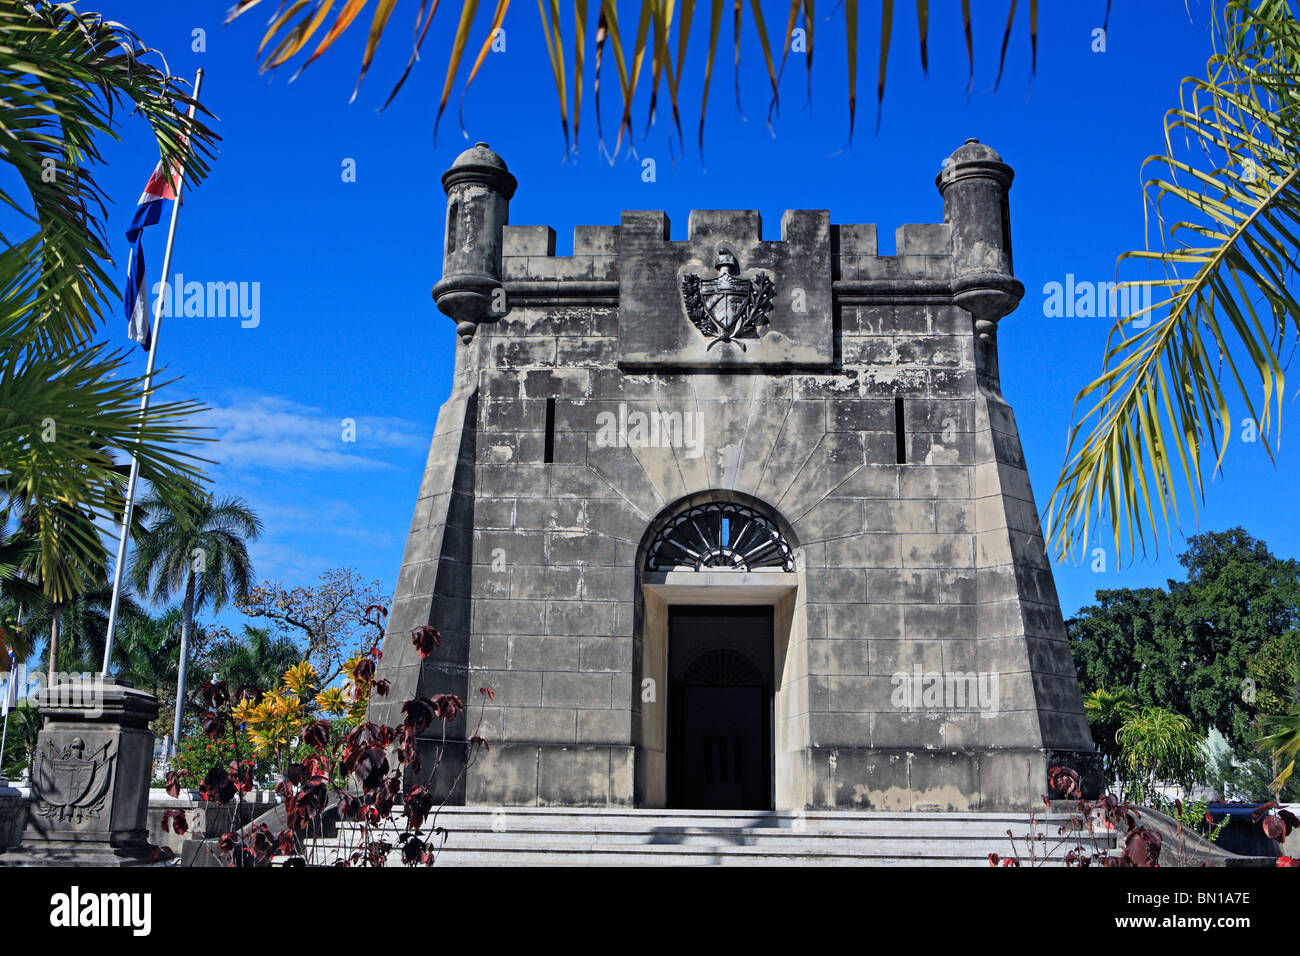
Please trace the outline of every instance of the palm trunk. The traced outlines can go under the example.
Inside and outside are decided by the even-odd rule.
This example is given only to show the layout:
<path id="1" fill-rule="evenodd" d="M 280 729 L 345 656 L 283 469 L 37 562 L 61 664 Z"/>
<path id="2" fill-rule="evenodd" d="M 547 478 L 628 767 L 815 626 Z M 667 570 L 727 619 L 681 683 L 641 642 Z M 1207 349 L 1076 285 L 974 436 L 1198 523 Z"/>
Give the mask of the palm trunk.
<path id="1" fill-rule="evenodd" d="M 48 690 L 52 690 L 56 685 L 56 676 L 58 669 L 58 660 L 61 617 L 61 609 L 57 604 L 52 607 L 52 614 L 50 630 L 47 681 Z"/>
<path id="2" fill-rule="evenodd" d="M 192 628 L 195 590 L 195 574 L 191 568 L 187 576 L 185 595 L 182 607 L 181 636 L 178 671 L 177 696 L 172 738 L 172 752 L 175 753 L 180 739 L 186 695 L 186 682 L 189 651 L 189 642 Z"/>

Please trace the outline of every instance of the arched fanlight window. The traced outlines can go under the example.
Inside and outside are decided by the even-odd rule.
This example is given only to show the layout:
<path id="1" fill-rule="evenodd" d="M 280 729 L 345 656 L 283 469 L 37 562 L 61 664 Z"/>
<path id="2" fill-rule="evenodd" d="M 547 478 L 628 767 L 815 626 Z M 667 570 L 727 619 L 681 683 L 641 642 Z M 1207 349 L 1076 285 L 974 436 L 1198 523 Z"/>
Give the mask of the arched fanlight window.
<path id="1" fill-rule="evenodd" d="M 659 532 L 648 552 L 647 570 L 655 571 L 724 569 L 744 571 L 766 570 L 794 571 L 794 559 L 792 550 L 773 522 L 752 508 L 735 503 L 715 502 L 691 508 L 672 518 Z"/>

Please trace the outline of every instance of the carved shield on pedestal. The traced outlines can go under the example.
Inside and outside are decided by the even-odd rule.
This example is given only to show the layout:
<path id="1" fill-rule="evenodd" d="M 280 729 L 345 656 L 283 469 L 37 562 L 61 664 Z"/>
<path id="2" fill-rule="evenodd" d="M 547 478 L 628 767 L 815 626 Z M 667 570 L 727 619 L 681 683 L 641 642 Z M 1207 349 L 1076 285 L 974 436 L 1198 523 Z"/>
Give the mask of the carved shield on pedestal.
<path id="1" fill-rule="evenodd" d="M 36 811 L 43 817 L 78 823 L 85 819 L 97 817 L 104 807 L 110 782 L 113 756 L 111 741 L 88 753 L 81 738 L 74 738 L 66 747 L 59 749 L 47 738 L 44 750 L 38 750 L 35 756 L 32 776 Z"/>

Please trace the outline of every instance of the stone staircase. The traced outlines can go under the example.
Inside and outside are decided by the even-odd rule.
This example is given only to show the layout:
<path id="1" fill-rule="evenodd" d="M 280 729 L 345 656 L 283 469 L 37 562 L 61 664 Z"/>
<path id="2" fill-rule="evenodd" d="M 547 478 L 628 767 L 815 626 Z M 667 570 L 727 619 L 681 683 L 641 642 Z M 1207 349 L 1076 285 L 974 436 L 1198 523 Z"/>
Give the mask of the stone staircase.
<path id="1" fill-rule="evenodd" d="M 1044 835 L 1050 848 L 1061 840 L 1058 829 L 1069 824 L 1069 814 L 1044 812 L 1037 816 L 1031 831 L 1029 813 L 888 812 L 870 811 L 733 811 L 503 807 L 448 807 L 440 812 L 437 823 L 451 833 L 438 858 L 438 865 L 505 866 L 555 865 L 610 866 L 778 865 L 989 866 L 989 853 L 1010 856 L 1013 846 L 1007 830 L 1015 834 L 1015 850 L 1024 865 L 1030 864 L 1025 839 L 1031 832 Z M 317 850 L 329 853 L 340 845 L 354 846 L 359 838 L 355 824 L 340 824 L 337 836 L 317 842 Z M 1096 837 L 1099 848 L 1114 848 L 1113 833 Z M 1067 847 L 1052 850 L 1052 862 L 1059 863 Z M 1044 849 L 1041 841 L 1034 845 L 1040 857 Z M 394 852 L 389 865 L 401 863 Z"/>

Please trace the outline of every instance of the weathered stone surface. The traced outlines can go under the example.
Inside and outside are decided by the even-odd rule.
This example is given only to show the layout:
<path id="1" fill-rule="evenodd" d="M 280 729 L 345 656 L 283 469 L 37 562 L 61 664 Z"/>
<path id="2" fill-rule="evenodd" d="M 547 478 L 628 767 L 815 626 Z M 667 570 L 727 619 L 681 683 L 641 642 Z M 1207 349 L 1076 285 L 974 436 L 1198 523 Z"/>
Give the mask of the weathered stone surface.
<path id="1" fill-rule="evenodd" d="M 824 211 L 790 211 L 783 217 L 781 241 L 762 241 L 761 224 L 756 211 L 693 211 L 685 240 L 673 241 L 641 214 L 625 213 L 619 248 L 620 301 L 619 362 L 624 368 L 778 368 L 832 365 L 832 267 L 829 214 Z M 723 248 L 735 255 L 739 278 L 766 275 L 775 285 L 767 332 L 759 336 L 710 345 L 689 322 L 681 288 L 681 279 L 692 274 L 706 280 L 718 275 L 717 258 Z M 680 321 L 662 322 L 663 315 L 670 314 Z"/>
<path id="2" fill-rule="evenodd" d="M 474 154 L 491 195 L 452 188 L 457 234 L 444 292 L 505 293 L 505 312 L 477 314 L 458 353 L 454 389 L 439 417 L 401 571 L 381 668 L 393 691 L 371 713 L 392 722 L 409 694 L 492 688 L 496 698 L 483 720 L 494 746 L 469 771 L 462 798 L 474 804 L 664 806 L 672 758 L 668 618 L 683 604 L 771 606 L 776 658 L 759 669 L 773 674 L 772 798 L 777 806 L 948 810 L 1022 808 L 1037 803 L 1055 762 L 1091 771 L 1092 750 L 1014 418 L 1000 393 L 996 360 L 996 322 L 1019 301 L 1005 228 L 1010 171 L 992 150 L 972 141 L 958 149 L 939 177 L 945 221 L 898 227 L 895 255 L 880 256 L 875 225 L 834 225 L 822 211 L 786 213 L 780 241 L 764 241 L 754 211 L 697 211 L 677 238 L 663 212 L 624 212 L 618 226 L 577 226 L 571 257 L 557 257 L 550 227 L 503 227 L 510 184 L 487 156 Z M 690 508 L 711 503 L 750 507 L 789 547 L 789 561 L 741 575 L 705 560 L 703 570 L 648 571 L 655 536 Z M 732 309 L 764 308 L 766 323 L 732 340 L 693 321 L 682 280 L 690 274 L 721 283 L 694 305 L 725 325 Z M 425 622 L 443 628 L 444 645 L 432 659 L 416 661 L 409 631 Z M 472 241 L 459 231 L 467 223 L 498 232 Z M 463 323 L 465 297 L 438 306 Z M 772 302 L 760 303 L 761 277 L 772 282 Z"/>

